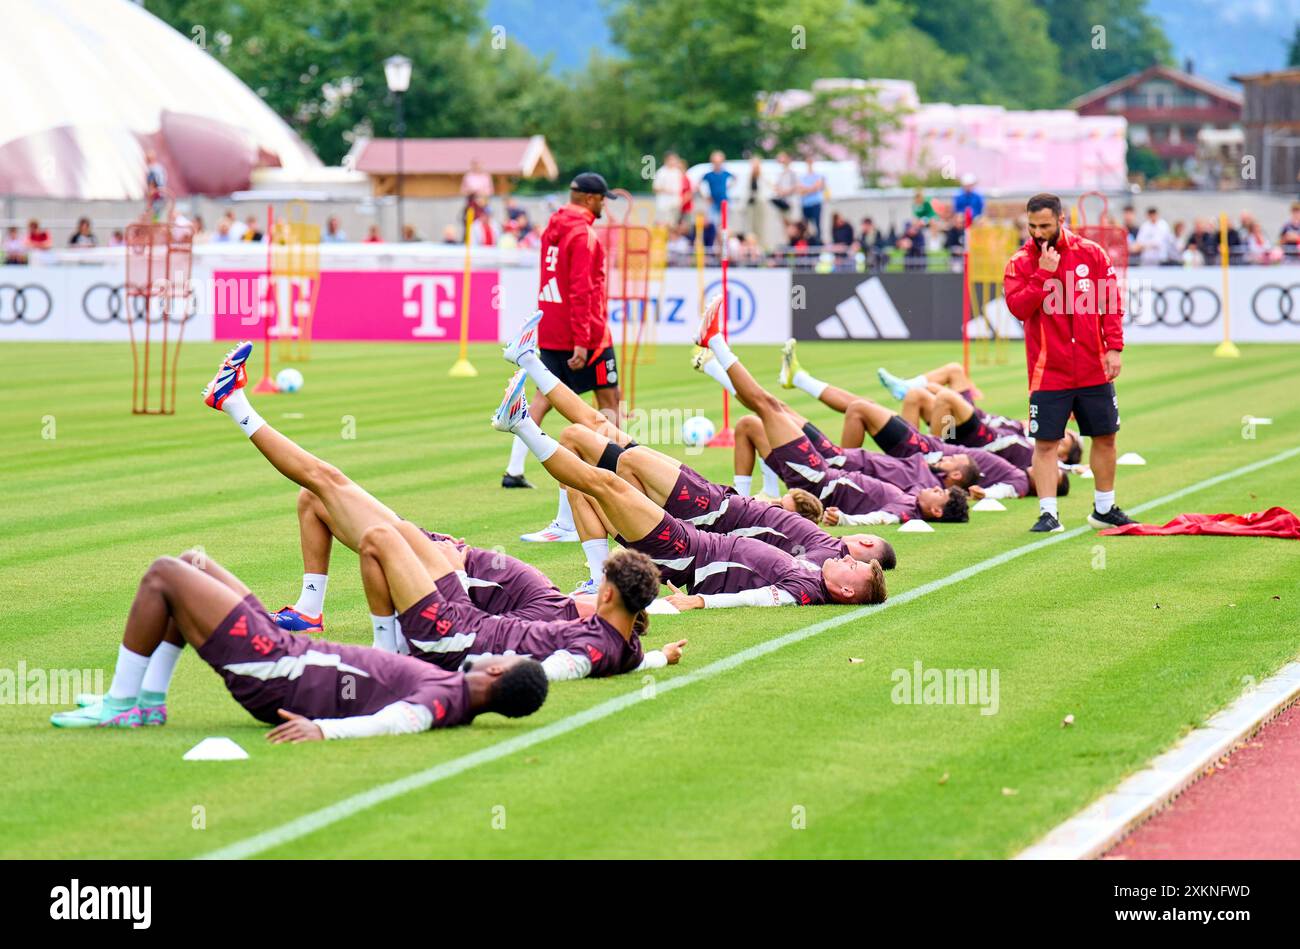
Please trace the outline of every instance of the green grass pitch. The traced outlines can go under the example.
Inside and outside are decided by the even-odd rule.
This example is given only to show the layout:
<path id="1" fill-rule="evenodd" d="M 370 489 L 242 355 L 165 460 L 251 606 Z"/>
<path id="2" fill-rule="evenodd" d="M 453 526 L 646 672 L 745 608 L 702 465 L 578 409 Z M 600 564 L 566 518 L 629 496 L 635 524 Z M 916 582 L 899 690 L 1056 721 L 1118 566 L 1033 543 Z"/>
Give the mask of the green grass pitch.
<path id="1" fill-rule="evenodd" d="M 1262 678 L 1295 656 L 1300 616 L 1300 543 L 1242 538 L 1097 538 L 1090 532 L 1040 549 L 877 614 L 869 614 L 562 735 L 406 794 L 265 852 L 266 857 L 805 857 L 1008 857 L 1087 804 L 1238 695 L 1248 677 Z M 153 557 L 200 544 L 275 607 L 296 597 L 300 568 L 292 486 L 280 478 L 227 419 L 203 407 L 198 395 L 225 346 L 186 346 L 176 416 L 143 419 L 129 415 L 130 351 L 119 345 L 5 345 L 0 424 L 0 592 L 0 669 L 111 667 L 136 581 Z M 273 748 L 203 663 L 188 653 L 177 667 L 166 728 L 120 732 L 57 732 L 47 724 L 52 705 L 1 704 L 0 857 L 194 857 L 233 844 L 353 795 L 528 732 L 646 686 L 639 676 L 558 684 L 538 716 L 513 722 L 488 714 L 470 728 L 399 738 Z M 474 347 L 477 380 L 449 380 L 450 347 L 317 344 L 300 394 L 253 399 L 268 420 L 416 522 L 530 559 L 568 590 L 586 573 L 577 545 L 523 545 L 517 536 L 550 520 L 556 491 L 535 461 L 527 471 L 540 490 L 506 492 L 497 487 L 510 442 L 486 425 L 508 373 L 494 347 Z M 1300 445 L 1294 347 L 1243 346 L 1240 360 L 1213 359 L 1207 346 L 1130 348 L 1120 383 L 1121 449 L 1141 452 L 1149 464 L 1119 469 L 1119 502 L 1128 508 Z M 901 559 L 888 581 L 893 597 L 1030 541 L 1036 505 L 1028 499 L 926 535 L 886 531 Z M 659 684 L 847 609 L 826 607 L 727 611 L 654 618 L 647 644 L 689 638 L 684 664 L 658 673 Z M 954 344 L 825 344 L 800 346 L 804 367 L 837 384 L 882 397 L 873 372 L 882 363 L 906 375 L 957 357 Z M 1226 480 L 1145 513 L 1159 523 L 1180 512 L 1300 508 L 1295 458 Z M 923 667 L 998 670 L 1000 707 L 894 704 L 892 672 Z M 687 349 L 666 347 L 639 373 L 639 406 L 720 411 L 718 387 L 689 369 Z M 332 639 L 369 643 L 370 631 L 353 554 L 336 547 L 325 620 Z M 1025 378 L 1022 352 L 1013 347 L 1005 364 L 974 368 L 990 409 L 1023 415 Z M 229 735 L 250 751 L 249 761 L 194 763 L 180 757 L 202 737 Z M 1067 529 L 1083 523 L 1092 482 L 1077 480 L 1061 508 Z M 764 379 L 775 379 L 777 348 L 748 346 L 738 352 Z M 730 480 L 730 454 L 712 449 L 690 462 L 721 482 Z M 797 391 L 790 401 L 832 434 L 839 419 Z M 1242 416 L 1272 416 L 1248 438 Z"/>

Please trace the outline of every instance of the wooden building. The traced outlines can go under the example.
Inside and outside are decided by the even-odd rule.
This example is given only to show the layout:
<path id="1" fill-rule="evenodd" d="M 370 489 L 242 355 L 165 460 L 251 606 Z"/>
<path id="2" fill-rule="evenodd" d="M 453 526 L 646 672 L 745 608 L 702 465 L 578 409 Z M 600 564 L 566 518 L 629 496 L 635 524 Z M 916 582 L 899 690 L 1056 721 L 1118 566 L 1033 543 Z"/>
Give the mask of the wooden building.
<path id="1" fill-rule="evenodd" d="M 491 175 L 494 195 L 509 195 L 520 178 L 542 178 L 554 181 L 558 176 L 558 167 L 542 135 L 526 138 L 480 138 L 406 139 L 402 141 L 401 158 L 403 177 L 403 195 L 407 197 L 445 197 L 460 195 L 463 177 L 477 165 L 482 172 Z M 370 176 L 374 196 L 396 195 L 398 152 L 397 139 L 362 139 L 355 144 L 344 161 L 345 166 Z"/>

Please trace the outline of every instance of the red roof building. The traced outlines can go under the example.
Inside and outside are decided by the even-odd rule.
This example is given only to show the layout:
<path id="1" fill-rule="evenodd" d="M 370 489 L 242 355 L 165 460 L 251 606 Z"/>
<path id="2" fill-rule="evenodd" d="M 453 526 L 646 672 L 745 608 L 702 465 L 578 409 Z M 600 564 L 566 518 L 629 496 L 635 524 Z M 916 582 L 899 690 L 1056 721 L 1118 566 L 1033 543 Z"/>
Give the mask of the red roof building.
<path id="1" fill-rule="evenodd" d="M 403 194 L 408 197 L 442 197 L 460 195 L 462 179 L 477 163 L 480 171 L 492 177 L 494 195 L 508 194 L 519 178 L 542 178 L 553 180 L 558 177 L 558 167 L 542 135 L 525 138 L 472 138 L 404 139 L 402 145 Z M 360 139 L 344 159 L 345 167 L 368 174 L 372 181 L 374 195 L 395 195 L 398 164 L 397 139 Z"/>
<path id="2" fill-rule="evenodd" d="M 1240 128 L 1244 98 L 1235 91 L 1185 71 L 1157 65 L 1106 84 L 1073 100 L 1069 106 L 1081 115 L 1120 115 L 1127 119 L 1130 141 L 1133 146 L 1150 148 L 1167 163 L 1179 164 L 1197 154 L 1197 134 L 1204 129 Z"/>

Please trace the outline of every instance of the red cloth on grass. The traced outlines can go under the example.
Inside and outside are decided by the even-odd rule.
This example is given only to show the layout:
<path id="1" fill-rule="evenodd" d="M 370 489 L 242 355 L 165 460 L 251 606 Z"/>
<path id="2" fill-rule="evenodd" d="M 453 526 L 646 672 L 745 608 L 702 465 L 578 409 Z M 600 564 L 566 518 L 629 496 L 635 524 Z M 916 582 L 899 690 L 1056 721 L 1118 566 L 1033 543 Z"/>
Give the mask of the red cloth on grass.
<path id="1" fill-rule="evenodd" d="M 1300 539 L 1300 518 L 1285 508 L 1274 507 L 1262 512 L 1256 512 L 1243 515 L 1226 513 L 1214 514 L 1181 514 L 1162 526 L 1143 524 L 1135 524 L 1102 530 L 1101 535 L 1131 535 L 1142 536 L 1165 535 L 1210 535 L 1263 536 L 1290 539 Z"/>

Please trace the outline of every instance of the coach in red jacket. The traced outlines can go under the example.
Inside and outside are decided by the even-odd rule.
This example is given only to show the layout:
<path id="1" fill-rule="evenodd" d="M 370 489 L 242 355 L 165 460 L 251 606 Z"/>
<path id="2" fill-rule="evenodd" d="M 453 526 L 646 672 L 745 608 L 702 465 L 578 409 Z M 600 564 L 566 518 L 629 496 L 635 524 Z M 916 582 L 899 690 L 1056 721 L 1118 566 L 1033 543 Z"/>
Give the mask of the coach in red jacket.
<path id="1" fill-rule="evenodd" d="M 1114 383 L 1121 370 L 1123 304 L 1121 290 L 1108 255 L 1101 246 L 1064 228 L 1061 200 L 1052 194 L 1037 194 L 1027 202 L 1030 239 L 1011 258 L 1004 273 L 1004 297 L 1009 310 L 1023 323 L 1029 374 L 1029 433 L 1035 440 L 1032 473 L 1041 512 L 1032 532 L 1062 532 L 1057 508 L 1058 448 L 1072 413 L 1077 420 L 1080 433 L 1091 438 L 1089 461 L 1095 481 L 1095 504 L 1087 523 L 1098 529 L 1133 523 L 1115 503 L 1116 437 L 1120 422 Z"/>
<path id="2" fill-rule="evenodd" d="M 589 172 L 578 175 L 570 184 L 570 201 L 552 215 L 542 236 L 538 307 L 543 315 L 538 330 L 539 357 L 549 370 L 578 394 L 594 390 L 597 407 L 616 420 L 621 397 L 616 360 L 607 320 L 605 293 L 605 253 L 593 225 L 602 215 L 608 187 L 602 175 Z M 578 540 L 566 494 L 562 488 L 556 519 L 546 528 L 521 536 L 525 541 L 574 541 Z M 502 487 L 532 487 L 522 474 L 527 451 L 517 439 Z M 543 394 L 534 391 L 529 413 L 539 425 L 551 405 Z"/>

